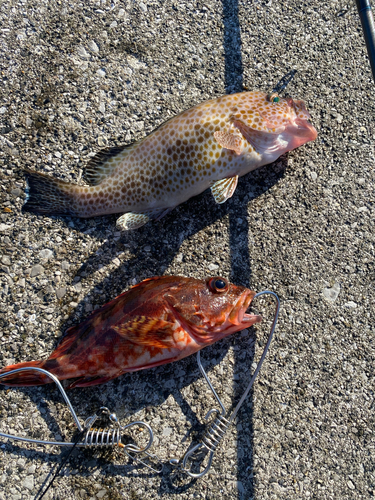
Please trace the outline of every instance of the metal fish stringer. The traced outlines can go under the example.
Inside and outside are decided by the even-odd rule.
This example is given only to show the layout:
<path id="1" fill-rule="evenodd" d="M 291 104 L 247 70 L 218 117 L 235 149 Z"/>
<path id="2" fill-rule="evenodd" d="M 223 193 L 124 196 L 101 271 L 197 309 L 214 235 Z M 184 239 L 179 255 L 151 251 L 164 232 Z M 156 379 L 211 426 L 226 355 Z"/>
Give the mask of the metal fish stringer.
<path id="1" fill-rule="evenodd" d="M 10 374 L 25 371 L 36 371 L 48 376 L 54 381 L 63 397 L 70 411 L 81 437 L 78 442 L 53 441 L 33 439 L 0 432 L 0 437 L 41 445 L 50 445 L 70 447 L 116 447 L 137 463 L 145 466 L 158 474 L 162 471 L 162 466 L 158 457 L 148 452 L 153 443 L 154 437 L 152 429 L 147 423 L 140 421 L 132 422 L 124 426 L 120 425 L 115 413 L 111 413 L 109 409 L 105 407 L 101 407 L 99 413 L 87 418 L 83 426 L 81 424 L 61 383 L 54 375 L 43 369 L 35 367 L 29 367 L 16 369 L 0 375 L 0 379 L 10 375 Z M 139 446 L 133 443 L 125 444 L 122 443 L 122 434 L 133 426 L 142 428 L 148 431 L 149 434 L 147 444 L 143 446 Z M 107 417 L 109 421 L 113 426 L 106 429 L 93 427 L 96 421 L 103 417 Z M 158 463 L 157 468 L 154 465 L 154 461 Z M 145 458 L 141 459 L 142 454 Z M 146 459 L 149 463 L 145 462 Z"/>
<path id="2" fill-rule="evenodd" d="M 253 300 L 256 298 L 266 294 L 271 295 L 276 299 L 277 303 L 275 314 L 268 340 L 260 360 L 246 389 L 231 416 L 227 417 L 226 411 L 224 406 L 212 385 L 202 365 L 200 358 L 200 350 L 197 354 L 197 361 L 200 370 L 222 410 L 214 409 L 210 410 L 205 416 L 205 420 L 208 420 L 210 416 L 216 413 L 217 417 L 209 426 L 200 442 L 192 448 L 188 450 L 180 461 L 177 459 L 170 459 L 169 463 L 187 474 L 193 478 L 199 478 L 207 474 L 211 466 L 214 454 L 218 446 L 236 417 L 239 410 L 251 389 L 260 370 L 272 340 L 279 313 L 280 305 L 280 301 L 278 297 L 274 292 L 268 291 L 263 291 L 256 294 Z M 204 470 L 198 473 L 194 473 L 191 469 L 193 461 L 202 462 L 207 455 L 208 452 L 208 461 Z"/>

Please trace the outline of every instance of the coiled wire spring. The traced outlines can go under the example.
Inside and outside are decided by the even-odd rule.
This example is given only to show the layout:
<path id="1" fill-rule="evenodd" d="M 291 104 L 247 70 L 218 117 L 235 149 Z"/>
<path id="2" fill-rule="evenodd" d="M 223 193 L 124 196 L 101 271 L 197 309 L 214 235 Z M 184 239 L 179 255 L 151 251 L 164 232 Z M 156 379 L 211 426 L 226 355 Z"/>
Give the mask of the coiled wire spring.
<path id="1" fill-rule="evenodd" d="M 230 421 L 226 419 L 224 415 L 219 415 L 211 424 L 205 433 L 202 439 L 202 444 L 208 451 L 213 452 L 215 451 L 221 440 L 223 438 L 231 423 Z M 216 412 L 217 414 L 217 410 L 212 410 L 207 414 L 206 418 L 207 420 L 211 413 Z"/>
<path id="2" fill-rule="evenodd" d="M 101 429 L 91 428 L 86 432 L 83 444 L 86 447 L 102 447 L 109 446 L 113 447 L 122 445 L 121 440 L 120 429 Z"/>
<path id="3" fill-rule="evenodd" d="M 71 413 L 77 427 L 82 436 L 77 442 L 57 441 L 53 441 L 33 439 L 0 432 L 0 437 L 41 445 L 53 445 L 69 447 L 119 447 L 130 458 L 139 463 L 158 473 L 162 472 L 162 465 L 160 459 L 155 455 L 149 453 L 148 451 L 153 443 L 154 437 L 152 429 L 147 423 L 140 421 L 132 422 L 124 426 L 121 426 L 115 413 L 111 413 L 107 407 L 101 407 L 99 413 L 87 418 L 83 426 L 81 424 L 60 382 L 54 375 L 43 369 L 35 367 L 29 367 L 16 369 L 0 375 L 0 379 L 18 372 L 29 371 L 36 371 L 45 375 L 51 378 L 57 386 L 65 401 Z M 123 432 L 132 427 L 140 427 L 148 431 L 149 437 L 147 443 L 143 446 L 139 446 L 133 443 L 123 444 L 121 440 Z M 96 421 L 103 416 L 107 416 L 113 427 L 105 429 L 92 427 Z M 145 455 L 148 462 L 140 459 L 141 454 Z M 157 461 L 157 466 L 153 465 Z"/>
<path id="4" fill-rule="evenodd" d="M 215 451 L 235 418 L 240 408 L 251 389 L 256 378 L 260 370 L 268 350 L 276 327 L 280 306 L 280 302 L 278 297 L 274 292 L 268 291 L 265 291 L 255 294 L 254 299 L 260 296 L 268 294 L 273 296 L 277 302 L 275 314 L 268 340 L 259 362 L 247 387 L 230 418 L 226 418 L 226 410 L 224 406 L 212 385 L 202 365 L 200 358 L 200 350 L 197 354 L 197 360 L 199 368 L 222 410 L 212 409 L 205 415 L 205 421 L 215 412 L 218 416 L 209 426 L 200 442 L 192 448 L 187 451 L 180 461 L 176 458 L 170 459 L 169 463 L 174 466 L 178 467 L 181 471 L 193 478 L 199 478 L 206 474 L 210 469 Z M 192 464 L 190 463 L 194 460 L 201 464 L 203 458 L 196 453 L 202 448 L 208 452 L 208 459 L 207 464 L 203 471 L 195 473 L 191 470 Z"/>
<path id="5" fill-rule="evenodd" d="M 34 367 L 16 369 L 0 375 L 0 379 L 19 372 L 28 371 L 35 371 L 50 377 L 59 389 L 71 413 L 80 434 L 76 442 L 38 440 L 4 433 L 0 432 L 0 437 L 37 444 L 42 444 L 72 447 L 118 447 L 130 458 L 157 473 L 161 472 L 163 468 L 162 462 L 156 455 L 150 454 L 147 450 L 151 447 L 154 438 L 152 429 L 147 423 L 140 421 L 130 423 L 125 426 L 121 426 L 115 413 L 111 413 L 106 407 L 100 407 L 100 415 L 96 414 L 86 419 L 84 426 L 82 426 L 60 382 L 54 375 L 43 369 Z M 205 417 L 207 421 L 212 414 L 216 413 L 217 417 L 209 426 L 200 442 L 195 446 L 186 452 L 181 461 L 177 459 L 170 459 L 170 464 L 177 467 L 191 477 L 198 478 L 206 474 L 210 469 L 215 451 L 232 423 L 249 392 L 261 367 L 270 345 L 277 322 L 280 305 L 279 299 L 274 292 L 264 291 L 255 295 L 254 299 L 262 295 L 268 294 L 273 296 L 277 302 L 276 311 L 268 340 L 260 360 L 246 389 L 230 418 L 226 418 L 226 410 L 210 381 L 202 365 L 200 358 L 200 352 L 197 353 L 197 361 L 200 370 L 222 410 L 211 409 Z M 133 426 L 139 426 L 148 431 L 149 437 L 146 446 L 138 446 L 132 443 L 123 444 L 121 438 L 124 431 Z M 199 473 L 192 473 L 190 462 L 199 458 L 195 453 L 201 448 L 209 453 L 207 467 Z M 92 426 L 100 416 L 107 416 L 114 427 L 108 429 L 96 428 Z M 141 454 L 145 454 L 147 463 L 139 458 Z"/>

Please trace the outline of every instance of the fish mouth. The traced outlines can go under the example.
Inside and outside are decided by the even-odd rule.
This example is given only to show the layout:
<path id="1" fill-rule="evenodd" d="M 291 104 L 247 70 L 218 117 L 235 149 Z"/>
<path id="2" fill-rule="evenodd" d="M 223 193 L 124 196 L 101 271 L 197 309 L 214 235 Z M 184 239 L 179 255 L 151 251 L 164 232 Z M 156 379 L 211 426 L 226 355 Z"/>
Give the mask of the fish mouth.
<path id="1" fill-rule="evenodd" d="M 249 290 L 243 293 L 232 310 L 228 317 L 228 322 L 232 325 L 237 328 L 236 332 L 241 329 L 240 327 L 246 328 L 252 325 L 261 321 L 262 317 L 259 315 L 255 315 L 247 312 L 251 304 L 256 292 Z"/>
<path id="2" fill-rule="evenodd" d="M 313 126 L 309 120 L 299 119 L 295 119 L 293 129 L 294 140 L 293 149 L 294 149 L 308 142 L 313 141 L 317 138 L 318 133 L 314 126 Z"/>
<path id="3" fill-rule="evenodd" d="M 299 143 L 297 147 L 307 142 L 312 141 L 316 139 L 318 134 L 317 131 L 310 121 L 311 117 L 309 113 L 306 108 L 304 101 L 300 100 L 294 100 L 290 98 L 288 101 L 290 108 L 292 108 L 295 118 L 292 122 L 293 129 L 293 133 L 296 137 L 297 142 Z"/>

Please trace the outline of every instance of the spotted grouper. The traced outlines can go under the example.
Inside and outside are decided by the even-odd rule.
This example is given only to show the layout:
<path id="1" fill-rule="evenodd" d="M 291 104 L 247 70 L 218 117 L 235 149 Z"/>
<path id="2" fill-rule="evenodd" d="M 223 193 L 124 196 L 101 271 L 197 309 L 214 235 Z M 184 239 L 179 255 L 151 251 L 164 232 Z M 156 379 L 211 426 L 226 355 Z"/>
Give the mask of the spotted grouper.
<path id="1" fill-rule="evenodd" d="M 161 365 L 184 358 L 225 337 L 261 321 L 261 317 L 247 312 L 255 293 L 247 288 L 230 284 L 222 277 L 213 277 L 202 280 L 177 276 L 153 277 L 143 281 L 94 312 L 82 323 L 69 329 L 61 342 L 47 360 L 26 362 L 9 366 L 0 370 L 0 384 L 12 386 L 30 386 L 47 384 L 53 382 L 48 376 L 32 371 L 24 371 L 6 376 L 9 371 L 21 368 L 35 367 L 45 369 L 61 380 L 73 379 L 68 387 L 82 387 L 100 384 L 115 378 L 127 372 L 132 372 Z"/>
<path id="2" fill-rule="evenodd" d="M 114 213 L 124 213 L 117 221 L 118 229 L 125 230 L 139 228 L 151 219 L 159 219 L 175 207 L 210 187 L 216 203 L 224 203 L 235 191 L 239 177 L 263 165 L 273 162 L 281 155 L 315 139 L 318 133 L 310 122 L 310 116 L 303 101 L 271 95 L 257 91 L 227 95 L 200 104 L 167 121 L 149 135 L 134 144 L 103 149 L 86 166 L 83 177 L 88 186 L 70 184 L 31 170 L 27 170 L 28 196 L 24 209 L 38 214 L 67 215 L 85 218 Z"/>

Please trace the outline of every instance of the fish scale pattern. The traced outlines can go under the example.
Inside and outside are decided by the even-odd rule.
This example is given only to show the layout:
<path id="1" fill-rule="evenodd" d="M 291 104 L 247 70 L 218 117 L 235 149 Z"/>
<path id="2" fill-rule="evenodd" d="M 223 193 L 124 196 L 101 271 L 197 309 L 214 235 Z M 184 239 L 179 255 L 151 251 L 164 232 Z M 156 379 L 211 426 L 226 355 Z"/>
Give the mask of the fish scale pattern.
<path id="1" fill-rule="evenodd" d="M 68 388 L 83 387 L 100 384 L 126 373 L 158 366 L 182 359 L 227 336 L 261 321 L 261 316 L 246 313 L 256 293 L 244 287 L 230 284 L 224 278 L 215 277 L 205 280 L 175 276 L 163 276 L 146 279 L 95 311 L 81 324 L 71 327 L 48 359 L 21 363 L 0 369 L 0 375 L 19 368 L 37 367 L 47 370 L 61 380 L 70 380 Z M 27 371 L 11 374 L 1 379 L 0 383 L 12 386 L 23 386 L 44 385 L 52 382 L 51 378 L 39 373 Z"/>
<path id="2" fill-rule="evenodd" d="M 90 177 L 94 179 L 103 178 L 96 186 L 70 186 L 69 214 L 84 217 L 114 213 L 131 213 L 123 225 L 124 229 L 138 227 L 152 218 L 156 218 L 195 195 L 199 194 L 222 179 L 243 175 L 258 167 L 275 160 L 282 154 L 316 137 L 316 130 L 310 125 L 305 125 L 310 134 L 301 141 L 293 142 L 300 126 L 295 123 L 307 123 L 310 117 L 302 101 L 280 98 L 275 103 L 265 92 L 244 92 L 225 96 L 205 102 L 183 112 L 166 122 L 144 139 L 126 148 L 115 148 L 99 153 L 90 164 Z M 223 193 L 217 194 L 222 203 L 226 198 Z M 148 213 L 148 217 L 140 218 L 131 216 Z M 100 171 L 95 177 L 95 163 Z M 136 225 L 128 224 L 130 220 L 137 221 Z M 49 213 L 62 213 L 56 210 Z"/>

